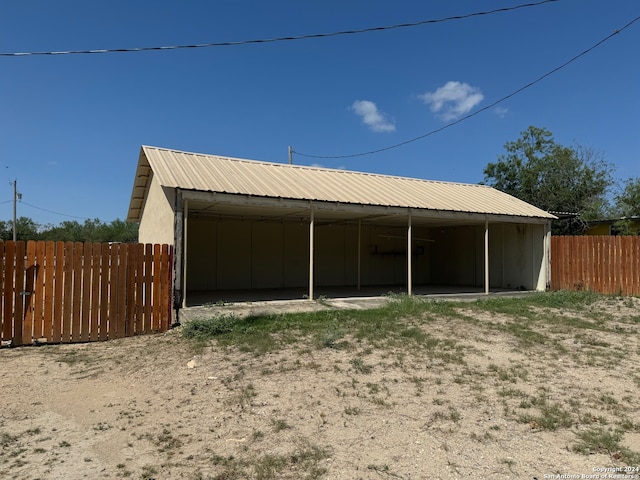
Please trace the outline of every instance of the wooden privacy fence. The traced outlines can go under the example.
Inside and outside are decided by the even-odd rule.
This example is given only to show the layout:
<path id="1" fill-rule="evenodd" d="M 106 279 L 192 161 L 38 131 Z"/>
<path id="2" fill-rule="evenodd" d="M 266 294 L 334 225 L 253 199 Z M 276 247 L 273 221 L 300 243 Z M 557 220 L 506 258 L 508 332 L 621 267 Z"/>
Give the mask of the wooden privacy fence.
<path id="1" fill-rule="evenodd" d="M 640 236 L 590 236 L 551 236 L 551 284 L 553 290 L 589 290 L 600 293 L 630 295 L 640 295 Z"/>
<path id="2" fill-rule="evenodd" d="M 15 346 L 37 342 L 61 343 L 99 341 L 167 330 L 171 320 L 171 276 L 173 260 L 173 248 L 167 245 L 135 244 L 113 244 L 30 241 L 26 242 L 0 242 L 0 339 Z"/>

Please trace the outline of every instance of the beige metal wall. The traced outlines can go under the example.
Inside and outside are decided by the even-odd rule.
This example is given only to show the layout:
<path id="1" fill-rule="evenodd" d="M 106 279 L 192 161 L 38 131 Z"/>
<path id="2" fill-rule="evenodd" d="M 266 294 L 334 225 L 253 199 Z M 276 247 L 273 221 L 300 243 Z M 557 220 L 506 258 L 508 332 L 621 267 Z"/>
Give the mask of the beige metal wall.
<path id="1" fill-rule="evenodd" d="M 430 274 L 427 283 L 446 285 L 482 286 L 484 282 L 484 226 L 478 225 L 474 226 L 446 227 L 433 228 L 430 233 L 433 240 L 429 250 L 429 260 L 431 265 Z"/>
<path id="2" fill-rule="evenodd" d="M 544 266 L 544 236 L 545 232 L 544 225 L 529 224 L 525 225 L 515 224 L 503 224 L 496 227 L 494 233 L 496 248 L 495 276 L 502 281 L 495 284 L 505 288 L 523 288 L 527 290 L 544 290 L 546 286 L 546 270 Z"/>
<path id="3" fill-rule="evenodd" d="M 407 268 L 406 245 L 407 227 L 392 227 L 369 225 L 362 228 L 362 285 L 405 285 L 407 278 Z M 429 229 L 414 227 L 412 231 L 413 242 L 412 255 L 412 272 L 414 283 L 419 284 L 428 282 L 429 274 L 429 265 L 428 256 L 432 243 L 425 240 L 430 237 Z"/>
<path id="4" fill-rule="evenodd" d="M 304 287 L 308 285 L 309 254 L 309 225 L 304 222 L 263 222 L 189 217 L 187 231 L 187 290 L 194 291 L 263 288 Z M 484 225 L 439 228 L 413 227 L 413 284 L 418 285 L 431 284 L 461 286 L 482 286 L 484 282 Z M 544 225 L 492 224 L 489 230 L 490 284 L 492 288 L 507 288 L 544 289 L 546 282 L 544 263 Z M 360 285 L 406 285 L 407 268 L 406 251 L 406 228 L 371 225 L 361 225 L 361 250 Z M 358 224 L 323 224 L 319 221 L 315 229 L 315 250 L 314 269 L 316 286 L 355 286 L 358 280 Z"/>
<path id="5" fill-rule="evenodd" d="M 187 251 L 187 288 L 192 291 L 259 288 L 281 288 L 307 285 L 308 277 L 308 226 L 297 223 L 267 222 L 251 222 L 239 220 L 226 220 L 214 221 L 206 219 L 190 218 L 188 222 Z"/>
<path id="6" fill-rule="evenodd" d="M 215 220 L 189 217 L 187 231 L 187 289 L 193 291 L 257 288 L 276 288 L 303 287 L 308 285 L 309 253 L 309 227 L 307 223 L 291 222 L 255 222 L 227 219 Z M 358 285 L 358 226 L 354 224 L 325 225 L 321 223 L 315 227 L 315 284 L 319 286 Z M 361 232 L 361 285 L 404 285 L 406 281 L 406 229 L 363 225 Z M 420 240 L 415 242 L 413 271 L 415 283 L 426 283 L 429 278 L 428 244 Z M 424 229 L 414 229 L 414 235 L 425 237 L 429 232 Z"/>
<path id="7" fill-rule="evenodd" d="M 538 290 L 544 290 L 547 282 L 544 253 L 545 231 L 544 225 L 536 224 L 489 224 L 489 282 L 491 288 Z M 484 282 L 484 225 L 479 225 L 463 226 L 431 229 L 430 234 L 434 241 L 430 248 L 430 272 L 425 283 L 433 284 L 482 286 Z M 415 279 L 417 284 L 422 279 Z"/>
<path id="8" fill-rule="evenodd" d="M 173 206 L 175 195 L 174 190 L 163 188 L 151 172 L 152 176 L 145 203 L 142 209 L 143 214 L 140 220 L 139 231 L 139 242 L 142 243 L 174 244 L 174 215 Z"/>
<path id="9" fill-rule="evenodd" d="M 497 224 L 490 227 L 489 237 L 490 249 L 490 283 L 492 287 L 496 287 L 512 289 L 544 290 L 547 283 L 544 253 L 545 231 L 544 225 L 528 224 Z"/>

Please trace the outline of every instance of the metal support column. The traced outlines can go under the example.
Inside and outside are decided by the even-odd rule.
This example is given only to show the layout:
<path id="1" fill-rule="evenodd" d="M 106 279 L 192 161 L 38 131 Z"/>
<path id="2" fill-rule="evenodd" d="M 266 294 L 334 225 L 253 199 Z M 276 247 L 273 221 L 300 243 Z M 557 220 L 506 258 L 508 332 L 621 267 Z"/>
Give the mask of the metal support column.
<path id="1" fill-rule="evenodd" d="M 360 291 L 361 287 L 361 220 L 358 220 L 358 233 L 357 256 L 357 290 Z"/>
<path id="2" fill-rule="evenodd" d="M 179 309 L 183 306 L 183 244 L 183 226 L 184 228 L 183 219 L 184 212 L 182 202 L 182 191 L 177 187 L 174 192 L 175 196 L 174 203 L 174 210 L 175 214 L 174 223 L 174 265 L 173 284 L 174 308 L 176 311 L 176 321 L 178 321 L 177 317 Z"/>
<path id="3" fill-rule="evenodd" d="M 314 300 L 314 211 L 312 207 L 310 213 L 309 236 L 309 292 L 308 296 L 309 300 Z"/>
<path id="4" fill-rule="evenodd" d="M 550 290 L 552 286 L 551 267 L 551 223 L 550 221 L 545 224 L 544 237 L 544 266 L 543 266 L 545 274 L 545 286 L 547 290 Z"/>
<path id="5" fill-rule="evenodd" d="M 407 293 L 410 297 L 412 294 L 412 221 L 410 213 L 408 219 L 407 242 Z"/>
<path id="6" fill-rule="evenodd" d="M 484 245 L 484 274 L 485 294 L 489 295 L 489 226 L 488 219 L 485 220 Z"/>
<path id="7" fill-rule="evenodd" d="M 182 276 L 183 280 L 182 282 L 183 288 L 183 308 L 187 307 L 187 274 L 188 252 L 188 199 L 185 199 L 183 203 L 184 212 L 183 215 L 183 272 Z"/>

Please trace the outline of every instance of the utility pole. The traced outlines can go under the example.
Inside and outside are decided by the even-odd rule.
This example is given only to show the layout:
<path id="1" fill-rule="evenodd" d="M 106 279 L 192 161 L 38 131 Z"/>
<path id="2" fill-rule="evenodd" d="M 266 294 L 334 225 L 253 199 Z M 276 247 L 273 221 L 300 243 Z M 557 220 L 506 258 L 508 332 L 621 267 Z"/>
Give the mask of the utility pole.
<path id="1" fill-rule="evenodd" d="M 13 241 L 16 242 L 17 240 L 17 202 L 20 197 L 21 199 L 21 195 L 17 191 L 17 179 L 14 179 L 13 183 L 12 181 L 14 191 L 13 202 Z"/>
<path id="2" fill-rule="evenodd" d="M 289 164 L 293 164 L 292 153 L 293 153 L 292 148 L 292 146 L 288 146 L 288 156 Z"/>

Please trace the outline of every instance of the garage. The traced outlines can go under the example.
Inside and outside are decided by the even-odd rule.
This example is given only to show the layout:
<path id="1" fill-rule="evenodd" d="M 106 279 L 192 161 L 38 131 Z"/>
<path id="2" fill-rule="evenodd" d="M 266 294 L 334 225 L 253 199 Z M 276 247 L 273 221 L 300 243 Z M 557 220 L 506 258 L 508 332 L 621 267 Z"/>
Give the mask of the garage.
<path id="1" fill-rule="evenodd" d="M 546 290 L 549 280 L 550 214 L 491 187 L 231 158 L 142 146 L 139 156 L 127 220 L 140 223 L 140 243 L 167 243 L 175 246 L 174 288 L 177 301 L 184 306 L 208 303 L 302 298 L 311 299 L 326 296 L 376 295 L 388 292 L 419 294 L 438 292 L 489 292 L 501 290 Z"/>

